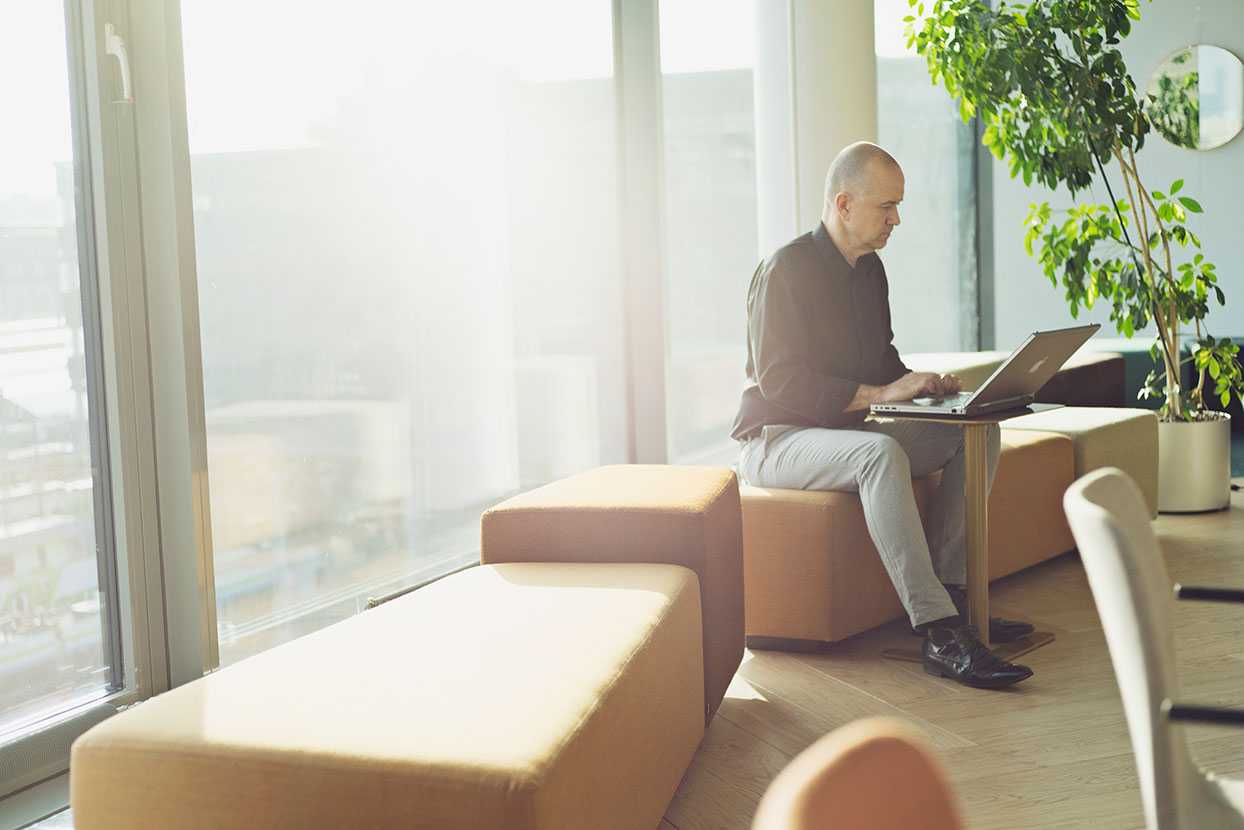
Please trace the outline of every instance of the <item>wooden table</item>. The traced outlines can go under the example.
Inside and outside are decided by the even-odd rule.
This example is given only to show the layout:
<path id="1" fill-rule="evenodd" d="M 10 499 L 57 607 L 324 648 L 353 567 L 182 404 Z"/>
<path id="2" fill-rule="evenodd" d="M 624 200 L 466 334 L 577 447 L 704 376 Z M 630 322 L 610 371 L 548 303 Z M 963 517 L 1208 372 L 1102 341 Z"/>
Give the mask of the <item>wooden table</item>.
<path id="1" fill-rule="evenodd" d="M 922 420 L 958 425 L 964 430 L 965 481 L 965 506 L 968 622 L 977 628 L 981 642 L 1003 659 L 1011 660 L 1053 641 L 1055 634 L 1038 630 L 1024 638 L 1014 642 L 993 646 L 989 639 L 988 519 L 987 515 L 988 483 L 987 437 L 988 427 L 1019 416 L 1060 408 L 1062 404 L 1033 404 L 1029 406 L 986 415 L 956 418 L 932 413 L 928 414 L 889 413 L 869 416 L 872 421 Z M 882 654 L 890 658 L 921 663 L 922 657 L 920 650 L 902 649 L 886 649 Z"/>

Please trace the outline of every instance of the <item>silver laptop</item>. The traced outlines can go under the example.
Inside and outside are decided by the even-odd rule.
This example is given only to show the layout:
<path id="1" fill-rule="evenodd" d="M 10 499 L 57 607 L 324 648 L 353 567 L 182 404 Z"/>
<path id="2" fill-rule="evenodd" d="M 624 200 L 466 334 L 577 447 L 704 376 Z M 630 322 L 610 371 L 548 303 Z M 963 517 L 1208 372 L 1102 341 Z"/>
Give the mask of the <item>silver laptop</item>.
<path id="1" fill-rule="evenodd" d="M 918 398 L 908 401 L 872 404 L 869 411 L 876 414 L 893 413 L 936 415 L 940 417 L 967 417 L 1022 407 L 1032 403 L 1037 393 L 1054 375 L 1068 358 L 1077 350 L 1101 327 L 1098 323 L 1070 328 L 1033 333 L 1012 353 L 976 391 L 939 398 Z"/>

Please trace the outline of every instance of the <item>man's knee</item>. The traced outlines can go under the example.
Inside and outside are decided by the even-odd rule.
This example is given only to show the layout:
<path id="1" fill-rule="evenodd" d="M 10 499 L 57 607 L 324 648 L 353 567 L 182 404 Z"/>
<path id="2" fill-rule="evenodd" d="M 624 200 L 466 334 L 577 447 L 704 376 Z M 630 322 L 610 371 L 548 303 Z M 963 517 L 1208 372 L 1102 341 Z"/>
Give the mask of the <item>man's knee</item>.
<path id="1" fill-rule="evenodd" d="M 899 471 L 910 475 L 910 463 L 908 455 L 900 443 L 892 437 L 885 435 L 877 435 L 874 440 L 867 442 L 863 470 L 864 475 Z"/>

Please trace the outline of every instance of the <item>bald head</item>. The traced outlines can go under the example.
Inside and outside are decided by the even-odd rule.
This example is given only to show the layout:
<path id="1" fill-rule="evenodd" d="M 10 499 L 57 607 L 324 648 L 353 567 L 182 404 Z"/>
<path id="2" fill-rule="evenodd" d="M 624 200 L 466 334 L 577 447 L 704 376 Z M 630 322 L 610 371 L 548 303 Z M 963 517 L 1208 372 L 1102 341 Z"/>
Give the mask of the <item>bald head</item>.
<path id="1" fill-rule="evenodd" d="M 838 248 L 853 267 L 858 257 L 884 248 L 893 230 L 900 223 L 898 207 L 904 196 L 904 176 L 896 160 L 882 148 L 870 142 L 857 142 L 843 149 L 831 164 L 827 175 L 822 221 Z"/>
<path id="2" fill-rule="evenodd" d="M 876 144 L 864 141 L 860 141 L 849 145 L 840 152 L 830 165 L 825 182 L 825 206 L 831 205 L 836 195 L 845 192 L 857 197 L 868 189 L 876 169 L 880 167 L 888 167 L 900 169 L 897 161 L 886 151 Z"/>

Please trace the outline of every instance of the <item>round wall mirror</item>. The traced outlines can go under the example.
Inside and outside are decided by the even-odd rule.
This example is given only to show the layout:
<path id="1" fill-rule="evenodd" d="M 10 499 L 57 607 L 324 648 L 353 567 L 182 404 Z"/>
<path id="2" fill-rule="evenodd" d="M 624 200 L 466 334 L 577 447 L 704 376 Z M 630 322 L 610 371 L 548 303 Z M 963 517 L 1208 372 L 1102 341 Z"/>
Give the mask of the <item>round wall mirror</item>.
<path id="1" fill-rule="evenodd" d="M 1171 54 L 1158 66 L 1150 82 L 1146 112 L 1157 131 L 1173 144 L 1190 149 L 1208 150 L 1227 144 L 1244 126 L 1244 65 L 1236 55 L 1220 47 L 1198 44 L 1181 49 Z"/>

